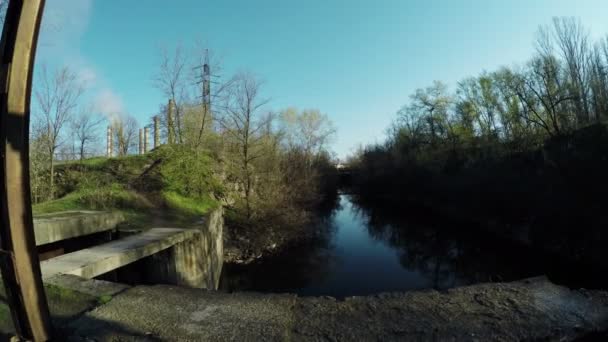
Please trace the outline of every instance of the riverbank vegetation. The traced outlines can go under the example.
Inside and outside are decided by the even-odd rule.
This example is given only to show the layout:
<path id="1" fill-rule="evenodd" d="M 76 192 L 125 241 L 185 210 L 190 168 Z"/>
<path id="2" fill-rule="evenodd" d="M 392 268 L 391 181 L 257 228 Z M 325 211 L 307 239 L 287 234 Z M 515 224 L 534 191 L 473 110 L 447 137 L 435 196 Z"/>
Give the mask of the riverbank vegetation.
<path id="1" fill-rule="evenodd" d="M 220 204 L 226 207 L 226 248 L 230 255 L 229 260 L 250 259 L 308 234 L 306 229 L 312 218 L 311 211 L 317 207 L 327 193 L 335 192 L 336 182 L 334 160 L 327 146 L 336 131 L 327 115 L 316 109 L 301 110 L 294 108 L 271 110 L 271 101 L 264 97 L 263 82 L 250 72 L 239 72 L 225 80 L 193 82 L 199 76 L 186 70 L 198 70 L 193 66 L 203 61 L 206 71 L 212 64 L 208 50 L 188 56 L 180 46 L 172 52 L 162 51 L 160 68 L 153 79 L 154 85 L 169 99 L 147 123 L 141 124 L 128 113 L 99 113 L 95 105 L 85 104 L 83 98 L 86 88 L 68 67 L 52 72 L 43 67 L 36 84 L 36 103 L 31 140 L 31 165 L 32 195 L 35 213 L 80 209 L 122 210 L 128 212 L 134 225 L 143 226 L 151 224 L 193 221 Z M 142 143 L 142 133 L 156 125 L 159 135 Z M 98 148 L 110 141 L 107 151 Z M 202 100 L 196 95 L 203 92 Z"/>
<path id="2" fill-rule="evenodd" d="M 503 236 L 542 248 L 560 252 L 578 260 L 603 264 L 602 251 L 608 240 L 604 227 L 608 221 L 603 193 L 608 189 L 604 179 L 608 169 L 608 130 L 605 123 L 608 118 L 608 37 L 594 43 L 580 22 L 570 18 L 555 18 L 552 26 L 539 29 L 535 55 L 522 66 L 502 68 L 462 80 L 453 91 L 438 80 L 428 87 L 416 90 L 408 102 L 397 114 L 397 118 L 390 128 L 386 142 L 364 148 L 350 158 L 350 166 L 356 170 L 354 182 L 360 191 L 374 198 L 395 201 L 423 203 L 439 212 L 476 222 Z"/>

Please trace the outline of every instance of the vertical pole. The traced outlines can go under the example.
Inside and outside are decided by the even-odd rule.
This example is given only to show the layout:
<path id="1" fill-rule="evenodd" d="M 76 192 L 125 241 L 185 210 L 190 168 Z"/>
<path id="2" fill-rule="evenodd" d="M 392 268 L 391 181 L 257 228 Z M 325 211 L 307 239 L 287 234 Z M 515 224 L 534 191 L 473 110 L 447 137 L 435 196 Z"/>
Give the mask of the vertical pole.
<path id="1" fill-rule="evenodd" d="M 168 102 L 167 111 L 167 115 L 168 135 L 168 144 L 174 144 L 175 142 L 175 133 L 173 119 L 173 115 L 174 103 L 172 99 L 171 98 Z"/>
<path id="2" fill-rule="evenodd" d="M 149 133 L 149 127 L 145 127 L 144 130 L 144 154 L 148 152 Z"/>
<path id="3" fill-rule="evenodd" d="M 160 145 L 160 141 L 159 122 L 159 118 L 160 117 L 156 116 L 154 118 L 154 148 L 158 148 Z"/>
<path id="4" fill-rule="evenodd" d="M 139 131 L 139 155 L 141 155 L 145 152 L 142 151 L 144 150 L 143 145 L 143 129 L 140 128 Z"/>
<path id="5" fill-rule="evenodd" d="M 202 109 L 202 113 L 201 124 L 198 137 L 197 146 L 201 145 L 207 119 L 210 114 L 211 108 L 211 96 L 210 92 L 211 88 L 211 74 L 209 62 L 209 54 L 208 50 L 205 50 L 205 54 L 204 61 L 202 77 L 202 93 L 201 95 L 203 108 Z"/>
<path id="6" fill-rule="evenodd" d="M 35 240 L 31 204 L 29 169 L 29 139 L 30 105 L 33 71 L 37 42 L 45 1 L 41 0 L 9 1 L 0 47 L 0 221 L 0 265 L 13 320 L 17 333 L 22 340 L 50 341 L 52 328 L 48 306 L 42 280 Z"/>
<path id="7" fill-rule="evenodd" d="M 113 153 L 113 143 L 112 138 L 113 140 L 112 126 L 110 125 L 108 125 L 107 130 L 107 152 L 106 154 L 108 158 L 111 158 Z"/>

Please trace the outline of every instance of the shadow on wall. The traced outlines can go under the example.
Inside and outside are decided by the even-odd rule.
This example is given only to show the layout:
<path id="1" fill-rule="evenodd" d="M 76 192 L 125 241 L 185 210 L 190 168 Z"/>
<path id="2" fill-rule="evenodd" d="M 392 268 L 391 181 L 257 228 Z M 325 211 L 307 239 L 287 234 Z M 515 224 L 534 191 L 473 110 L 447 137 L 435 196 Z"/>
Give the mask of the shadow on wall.
<path id="1" fill-rule="evenodd" d="M 99 279 L 133 285 L 143 284 L 147 285 L 160 284 L 177 285 L 194 288 L 218 289 L 223 265 L 223 208 L 218 208 L 207 215 L 203 223 L 193 229 L 198 230 L 201 234 L 195 234 L 191 239 L 176 244 L 172 247 L 159 252 L 113 271 L 97 277 Z"/>

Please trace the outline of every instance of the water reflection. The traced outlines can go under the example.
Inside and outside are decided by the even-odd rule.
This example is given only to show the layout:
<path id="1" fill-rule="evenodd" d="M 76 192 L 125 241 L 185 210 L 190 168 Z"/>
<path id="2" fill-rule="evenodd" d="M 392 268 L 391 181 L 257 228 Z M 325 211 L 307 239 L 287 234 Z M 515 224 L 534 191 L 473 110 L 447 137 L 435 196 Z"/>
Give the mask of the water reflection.
<path id="1" fill-rule="evenodd" d="M 562 267 L 545 256 L 538 255 L 526 248 L 491 237 L 452 221 L 446 221 L 418 208 L 375 206 L 354 195 L 341 194 L 333 204 L 321 213 L 315 227 L 317 234 L 315 239 L 291 247 L 283 254 L 246 266 L 226 265 L 220 288 L 227 291 L 248 290 L 267 292 L 293 292 L 302 295 L 328 295 L 340 298 L 345 296 L 362 295 L 391 291 L 403 291 L 428 288 L 443 289 L 469 284 L 492 281 L 510 281 L 538 275 L 547 274 L 559 280 L 563 272 Z"/>

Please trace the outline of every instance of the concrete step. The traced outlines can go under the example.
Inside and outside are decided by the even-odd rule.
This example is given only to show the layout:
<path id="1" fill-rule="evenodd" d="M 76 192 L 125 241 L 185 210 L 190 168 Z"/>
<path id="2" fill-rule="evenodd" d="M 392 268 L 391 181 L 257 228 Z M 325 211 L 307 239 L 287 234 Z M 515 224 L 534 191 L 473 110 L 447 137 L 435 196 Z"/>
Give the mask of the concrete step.
<path id="1" fill-rule="evenodd" d="M 59 274 L 68 274 L 90 279 L 124 266 L 194 238 L 200 232 L 196 230 L 171 228 L 153 228 L 145 232 L 108 243 L 70 253 L 41 262 L 42 275 L 44 279 L 50 278 Z"/>

